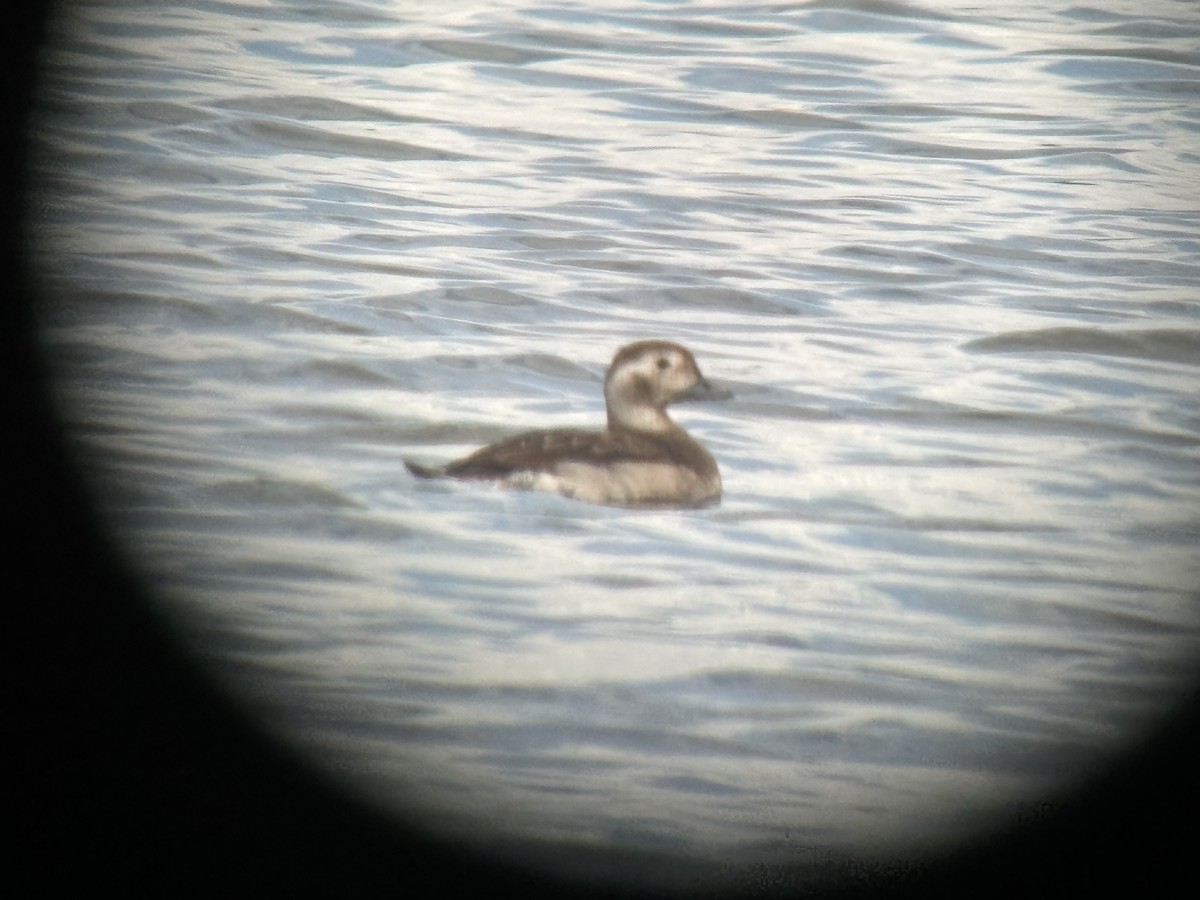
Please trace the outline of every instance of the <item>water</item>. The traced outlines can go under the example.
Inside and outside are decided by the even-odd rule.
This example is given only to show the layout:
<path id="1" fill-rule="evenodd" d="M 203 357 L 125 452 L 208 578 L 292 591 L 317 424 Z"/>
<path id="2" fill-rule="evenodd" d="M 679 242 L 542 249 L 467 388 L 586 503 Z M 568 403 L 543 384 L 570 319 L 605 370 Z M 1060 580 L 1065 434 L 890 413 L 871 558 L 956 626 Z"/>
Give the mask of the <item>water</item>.
<path id="1" fill-rule="evenodd" d="M 63 419 L 112 528 L 215 677 L 312 759 L 391 814 L 540 866 L 596 863 L 608 875 L 670 885 L 745 864 L 932 855 L 1060 796 L 1148 732 L 1192 684 L 1200 633 L 1200 202 L 1200 14 L 1190 2 L 1032 4 L 589 2 L 539 4 L 75 4 L 64 9 L 45 57 L 34 239 L 52 301 L 43 311 L 44 348 L 57 369 Z M 726 488 L 722 506 L 700 512 L 637 512 L 408 477 L 401 458 L 438 462 L 526 427 L 600 424 L 602 370 L 618 345 L 651 336 L 684 342 L 730 401 L 680 408 L 676 417 L 718 457 Z"/>

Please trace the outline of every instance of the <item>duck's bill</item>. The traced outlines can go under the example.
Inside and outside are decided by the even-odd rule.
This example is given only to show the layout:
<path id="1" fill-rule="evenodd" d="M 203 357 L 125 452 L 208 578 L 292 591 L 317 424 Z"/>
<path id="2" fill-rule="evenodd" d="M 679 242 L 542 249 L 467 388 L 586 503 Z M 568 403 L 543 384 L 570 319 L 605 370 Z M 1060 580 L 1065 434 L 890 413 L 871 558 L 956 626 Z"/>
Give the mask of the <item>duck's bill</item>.
<path id="1" fill-rule="evenodd" d="M 706 379 L 701 379 L 697 384 L 676 398 L 676 402 L 701 401 L 716 401 L 729 399 L 734 396 L 733 392 L 727 388 L 715 384 Z"/>

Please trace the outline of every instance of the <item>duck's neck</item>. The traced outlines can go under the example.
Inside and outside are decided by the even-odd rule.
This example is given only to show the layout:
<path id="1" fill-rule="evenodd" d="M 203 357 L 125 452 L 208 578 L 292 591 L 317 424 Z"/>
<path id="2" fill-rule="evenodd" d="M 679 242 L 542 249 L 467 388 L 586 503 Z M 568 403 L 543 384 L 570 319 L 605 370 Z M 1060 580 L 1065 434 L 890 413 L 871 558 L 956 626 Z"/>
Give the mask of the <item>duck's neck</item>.
<path id="1" fill-rule="evenodd" d="M 662 434 L 678 431 L 679 427 L 673 422 L 663 409 L 648 405 L 638 405 L 622 407 L 610 404 L 608 411 L 608 429 L 621 429 L 650 434 Z"/>

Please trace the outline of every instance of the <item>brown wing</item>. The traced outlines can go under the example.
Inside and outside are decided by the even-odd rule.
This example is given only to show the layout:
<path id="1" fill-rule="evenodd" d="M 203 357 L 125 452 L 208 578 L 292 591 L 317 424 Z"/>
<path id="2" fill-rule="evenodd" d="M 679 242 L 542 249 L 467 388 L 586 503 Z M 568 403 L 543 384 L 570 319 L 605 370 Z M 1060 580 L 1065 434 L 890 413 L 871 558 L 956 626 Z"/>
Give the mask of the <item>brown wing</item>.
<path id="1" fill-rule="evenodd" d="M 616 434 L 567 429 L 557 429 L 524 433 L 485 447 L 468 456 L 446 465 L 444 475 L 463 478 L 493 478 L 514 471 L 550 471 L 556 463 L 568 460 L 602 464 L 636 459 L 661 458 L 662 449 L 655 441 L 635 434 L 621 432 Z"/>

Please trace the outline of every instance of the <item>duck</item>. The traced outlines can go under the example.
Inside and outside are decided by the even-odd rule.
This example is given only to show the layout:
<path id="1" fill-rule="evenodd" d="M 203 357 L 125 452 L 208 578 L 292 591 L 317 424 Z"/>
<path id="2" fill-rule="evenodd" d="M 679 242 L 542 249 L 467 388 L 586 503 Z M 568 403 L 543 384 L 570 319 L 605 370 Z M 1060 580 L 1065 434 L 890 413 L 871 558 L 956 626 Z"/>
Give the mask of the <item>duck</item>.
<path id="1" fill-rule="evenodd" d="M 635 508 L 699 508 L 719 503 L 722 491 L 721 475 L 714 457 L 666 413 L 667 405 L 684 400 L 724 398 L 728 394 L 714 389 L 701 372 L 692 353 L 680 344 L 663 340 L 644 340 L 619 347 L 608 366 L 603 384 L 608 426 L 602 431 L 561 428 L 528 431 L 482 448 L 462 458 L 440 466 L 429 466 L 405 459 L 407 470 L 420 479 L 443 478 L 492 482 L 503 487 L 550 492 L 591 504 Z"/>

